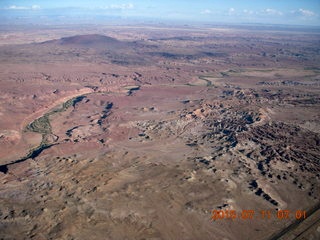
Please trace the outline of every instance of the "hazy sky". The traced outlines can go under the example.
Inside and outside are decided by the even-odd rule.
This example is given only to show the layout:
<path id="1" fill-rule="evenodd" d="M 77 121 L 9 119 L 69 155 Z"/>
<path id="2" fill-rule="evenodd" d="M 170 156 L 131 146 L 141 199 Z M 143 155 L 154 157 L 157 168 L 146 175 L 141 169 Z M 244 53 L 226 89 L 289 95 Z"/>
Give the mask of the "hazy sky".
<path id="1" fill-rule="evenodd" d="M 156 1 L 152 0 L 126 0 L 122 1 L 110 0 L 93 0 L 89 1 L 79 0 L 65 0 L 61 1 L 55 0 L 0 0 L 0 14 L 8 18 L 13 17 L 22 16 L 31 18 L 35 16 L 45 18 L 45 17 L 56 16 L 67 19 L 71 16 L 80 18 L 86 16 L 88 19 L 102 16 L 107 17 L 109 16 L 125 18 L 130 18 L 170 20 L 180 20 L 188 22 L 202 22 L 221 23 L 225 22 L 230 23 L 267 23 L 288 24 L 311 25 L 320 26 L 320 0 L 160 0 Z"/>

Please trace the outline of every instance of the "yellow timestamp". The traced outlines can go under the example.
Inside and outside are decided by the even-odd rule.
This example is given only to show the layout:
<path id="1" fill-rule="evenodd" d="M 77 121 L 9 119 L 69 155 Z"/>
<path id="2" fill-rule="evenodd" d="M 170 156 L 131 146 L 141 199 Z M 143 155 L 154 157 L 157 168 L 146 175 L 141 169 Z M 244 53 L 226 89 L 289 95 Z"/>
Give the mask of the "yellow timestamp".
<path id="1" fill-rule="evenodd" d="M 291 211 L 289 210 L 262 210 L 258 211 L 250 209 L 246 209 L 239 212 L 235 210 L 212 210 L 211 220 L 216 221 L 214 220 L 230 219 L 234 220 L 235 219 L 247 220 L 256 219 L 270 219 L 272 218 L 281 220 L 292 219 L 296 219 L 298 220 L 307 218 L 307 214 L 306 211 L 302 210 Z"/>

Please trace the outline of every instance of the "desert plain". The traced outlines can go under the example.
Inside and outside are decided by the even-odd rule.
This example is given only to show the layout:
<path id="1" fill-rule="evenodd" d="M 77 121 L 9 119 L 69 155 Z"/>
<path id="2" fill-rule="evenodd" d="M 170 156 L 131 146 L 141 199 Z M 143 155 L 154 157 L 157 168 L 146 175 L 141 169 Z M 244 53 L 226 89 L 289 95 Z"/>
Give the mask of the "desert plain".
<path id="1" fill-rule="evenodd" d="M 0 36 L 0 239 L 191 239 L 320 239 L 320 31 L 298 28 L 251 26 L 172 26 L 160 25 L 86 26 L 31 26 L 11 29 L 2 26 Z M 227 216 L 228 211 L 236 213 L 236 217 Z M 221 218 L 214 215 L 218 210 Z"/>

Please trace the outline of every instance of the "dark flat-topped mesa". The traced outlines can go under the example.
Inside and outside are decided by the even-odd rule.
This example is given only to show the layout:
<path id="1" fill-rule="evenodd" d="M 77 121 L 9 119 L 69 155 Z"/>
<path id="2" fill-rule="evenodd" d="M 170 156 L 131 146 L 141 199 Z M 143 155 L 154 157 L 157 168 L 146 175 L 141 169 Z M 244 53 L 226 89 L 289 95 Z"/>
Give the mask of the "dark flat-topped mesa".
<path id="1" fill-rule="evenodd" d="M 29 58 L 33 56 L 35 52 L 41 52 L 37 58 L 37 60 L 42 59 L 45 61 L 51 61 L 60 62 L 66 59 L 70 61 L 107 62 L 118 65 L 126 66 L 131 65 L 142 65 L 151 62 L 143 54 L 142 50 L 144 45 L 136 42 L 124 41 L 103 35 L 97 34 L 90 34 L 86 35 L 79 35 L 61 38 L 34 44 L 28 45 L 23 49 L 18 54 L 24 56 L 28 55 Z M 33 51 L 31 50 L 37 48 Z"/>
<path id="2" fill-rule="evenodd" d="M 91 34 L 89 35 L 80 35 L 69 37 L 65 37 L 58 40 L 58 43 L 61 45 L 71 45 L 75 44 L 76 45 L 93 46 L 97 44 L 120 44 L 121 42 L 113 38 L 102 35 L 96 34 Z"/>
<path id="3" fill-rule="evenodd" d="M 79 35 L 68 37 L 66 37 L 59 39 L 47 41 L 42 43 L 43 45 L 48 44 L 54 44 L 62 46 L 80 47 L 91 48 L 101 48 L 99 47 L 110 48 L 123 47 L 127 44 L 114 38 L 102 35 L 96 34 L 89 34 L 87 35 Z"/>

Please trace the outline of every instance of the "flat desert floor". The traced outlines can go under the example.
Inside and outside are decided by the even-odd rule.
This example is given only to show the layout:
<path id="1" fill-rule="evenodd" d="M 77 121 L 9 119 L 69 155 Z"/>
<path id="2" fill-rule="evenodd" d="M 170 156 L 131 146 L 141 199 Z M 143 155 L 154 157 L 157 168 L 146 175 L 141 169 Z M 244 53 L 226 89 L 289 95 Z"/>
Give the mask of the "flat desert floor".
<path id="1" fill-rule="evenodd" d="M 0 36 L 0 239 L 191 239 L 223 239 L 227 240 L 258 239 L 320 239 L 320 46 L 320 32 L 297 29 L 274 29 L 254 27 L 191 27 L 135 26 L 33 27 L 11 29 L 3 27 Z"/>

